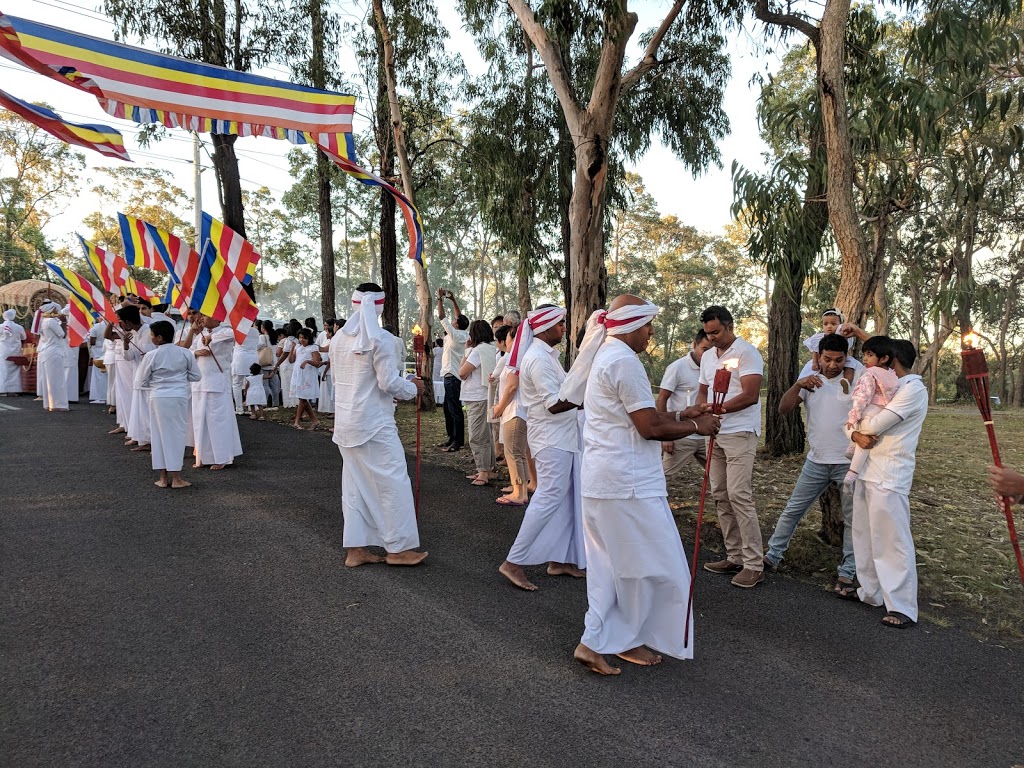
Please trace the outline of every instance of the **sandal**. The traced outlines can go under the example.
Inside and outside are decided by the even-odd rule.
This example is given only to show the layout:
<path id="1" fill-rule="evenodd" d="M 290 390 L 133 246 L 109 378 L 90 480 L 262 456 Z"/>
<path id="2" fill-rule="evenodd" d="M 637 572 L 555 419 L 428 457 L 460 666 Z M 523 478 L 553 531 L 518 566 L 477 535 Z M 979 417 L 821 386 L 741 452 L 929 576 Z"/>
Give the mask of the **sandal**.
<path id="1" fill-rule="evenodd" d="M 896 629 L 904 629 L 912 626 L 915 622 L 911 620 L 905 615 L 899 612 L 889 611 L 885 615 L 880 622 L 885 626 Z M 888 620 L 886 619 L 893 619 L 896 621 Z"/>
<path id="2" fill-rule="evenodd" d="M 448 446 L 441 449 L 440 450 L 441 453 L 453 453 L 461 450 L 463 448 L 460 446 Z"/>
<path id="3" fill-rule="evenodd" d="M 479 479 L 475 479 L 471 481 L 471 485 L 478 486 L 485 486 L 489 485 L 489 481 Z"/>
<path id="4" fill-rule="evenodd" d="M 526 506 L 526 502 L 519 502 L 503 496 L 496 499 L 495 503 L 502 506 L 521 507 Z"/>
<path id="5" fill-rule="evenodd" d="M 840 599 L 859 602 L 859 598 L 856 583 L 843 581 L 837 579 L 833 589 L 834 594 Z"/>

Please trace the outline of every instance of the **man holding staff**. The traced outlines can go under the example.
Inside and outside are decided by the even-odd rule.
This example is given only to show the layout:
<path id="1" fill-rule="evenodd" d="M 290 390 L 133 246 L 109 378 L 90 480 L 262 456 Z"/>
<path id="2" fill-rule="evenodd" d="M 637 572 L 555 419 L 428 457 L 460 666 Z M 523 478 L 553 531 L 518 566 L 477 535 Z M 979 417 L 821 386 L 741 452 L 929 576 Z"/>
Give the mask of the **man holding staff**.
<path id="1" fill-rule="evenodd" d="M 585 414 L 582 480 L 583 519 L 588 565 L 588 607 L 583 635 L 573 657 L 590 670 L 606 676 L 620 673 L 603 658 L 608 653 L 644 667 L 662 662 L 659 652 L 679 658 L 693 658 L 692 620 L 688 639 L 685 628 L 690 576 L 687 561 L 667 499 L 667 486 L 661 463 L 661 442 L 681 439 L 694 434 L 711 435 L 718 433 L 719 417 L 709 414 L 710 406 L 704 405 L 667 413 L 657 411 L 648 377 L 637 355 L 648 347 L 658 308 L 636 296 L 622 295 L 613 300 L 608 312 L 594 313 L 575 364 L 560 392 L 574 401 L 584 389 Z"/>

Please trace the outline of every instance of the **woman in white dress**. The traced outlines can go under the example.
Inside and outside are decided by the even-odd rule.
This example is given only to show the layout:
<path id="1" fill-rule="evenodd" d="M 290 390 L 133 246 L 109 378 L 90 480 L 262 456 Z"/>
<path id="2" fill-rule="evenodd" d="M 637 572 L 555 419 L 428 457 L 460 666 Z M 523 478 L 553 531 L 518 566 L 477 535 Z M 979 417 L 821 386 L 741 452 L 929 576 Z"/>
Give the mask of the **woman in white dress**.
<path id="1" fill-rule="evenodd" d="M 151 439 L 152 469 L 160 471 L 160 478 L 154 483 L 159 487 L 184 488 L 192 484 L 181 478 L 189 416 L 190 382 L 200 381 L 201 375 L 193 352 L 174 343 L 175 331 L 173 324 L 167 321 L 157 321 L 148 326 L 154 348 L 144 356 L 139 368 L 140 386 L 148 392 L 149 424 Z"/>
<path id="2" fill-rule="evenodd" d="M 21 394 L 21 367 L 18 363 L 9 361 L 8 357 L 22 355 L 22 345 L 26 337 L 25 330 L 15 321 L 16 313 L 15 309 L 8 309 L 3 312 L 3 321 L 0 325 L 0 395 Z"/>
<path id="3" fill-rule="evenodd" d="M 318 347 L 313 344 L 314 337 L 311 329 L 303 328 L 298 331 L 298 344 L 292 348 L 289 358 L 293 366 L 291 377 L 291 397 L 298 403 L 293 427 L 302 431 L 301 422 L 304 414 L 308 413 L 311 421 L 311 429 L 317 429 L 320 425 L 316 412 L 310 402 L 318 397 L 320 391 L 318 370 L 322 362 Z"/>
<path id="4" fill-rule="evenodd" d="M 325 329 L 321 331 L 316 341 L 316 345 L 320 351 L 323 364 L 320 370 L 320 388 L 317 409 L 320 414 L 334 414 L 334 382 L 328 353 L 331 339 L 336 327 L 334 319 L 327 319 L 325 323 Z"/>

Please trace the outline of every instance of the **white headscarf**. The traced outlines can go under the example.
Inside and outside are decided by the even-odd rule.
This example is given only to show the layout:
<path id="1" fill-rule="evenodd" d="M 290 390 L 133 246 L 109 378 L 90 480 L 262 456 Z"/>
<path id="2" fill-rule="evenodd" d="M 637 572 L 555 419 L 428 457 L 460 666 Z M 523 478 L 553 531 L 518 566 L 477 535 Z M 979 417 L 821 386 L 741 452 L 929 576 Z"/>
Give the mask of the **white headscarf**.
<path id="1" fill-rule="evenodd" d="M 648 302 L 640 305 L 626 305 L 609 312 L 597 309 L 588 320 L 586 333 L 576 358 L 559 391 L 559 399 L 579 405 L 583 404 L 587 383 L 593 362 L 599 349 L 608 335 L 621 335 L 630 333 L 646 325 L 660 312 L 660 308 Z"/>
<path id="2" fill-rule="evenodd" d="M 70 315 L 70 305 L 64 307 L 59 310 L 59 314 L 65 317 L 69 317 Z"/>
<path id="3" fill-rule="evenodd" d="M 348 319 L 342 329 L 342 333 L 355 338 L 355 343 L 352 349 L 357 354 L 370 351 L 373 347 L 373 339 L 380 338 L 383 332 L 377 320 L 382 314 L 384 306 L 385 292 L 362 292 L 357 290 L 352 293 L 352 304 L 355 311 Z"/>
<path id="4" fill-rule="evenodd" d="M 57 312 L 61 309 L 60 305 L 48 300 L 38 308 L 34 315 L 31 330 L 32 334 L 39 334 L 41 324 L 44 314 Z"/>
<path id="5" fill-rule="evenodd" d="M 16 310 L 12 308 L 10 309 L 4 310 L 3 315 L 3 319 L 6 321 L 14 321 L 16 317 Z"/>
<path id="6" fill-rule="evenodd" d="M 527 315 L 526 321 L 521 323 L 518 327 L 513 345 L 508 357 L 507 365 L 512 369 L 518 371 L 527 351 L 532 343 L 535 334 L 544 332 L 563 320 L 566 314 L 566 309 L 558 307 L 546 307 L 530 311 Z"/>

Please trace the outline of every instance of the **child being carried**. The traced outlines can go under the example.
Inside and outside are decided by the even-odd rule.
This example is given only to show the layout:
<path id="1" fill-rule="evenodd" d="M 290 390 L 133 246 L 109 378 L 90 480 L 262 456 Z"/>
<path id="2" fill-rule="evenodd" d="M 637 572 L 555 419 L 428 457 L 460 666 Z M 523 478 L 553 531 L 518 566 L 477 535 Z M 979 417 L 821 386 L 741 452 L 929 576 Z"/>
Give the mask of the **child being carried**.
<path id="1" fill-rule="evenodd" d="M 851 394 L 853 403 L 844 428 L 848 435 L 857 430 L 862 419 L 873 416 L 882 411 L 889 403 L 899 387 L 899 379 L 892 369 L 893 351 L 890 339 L 884 336 L 875 336 L 868 339 L 863 346 L 863 361 L 865 368 Z M 867 458 L 867 451 L 852 442 L 846 454 L 851 458 L 851 466 L 844 480 L 844 488 L 852 494 L 854 484 Z"/>

